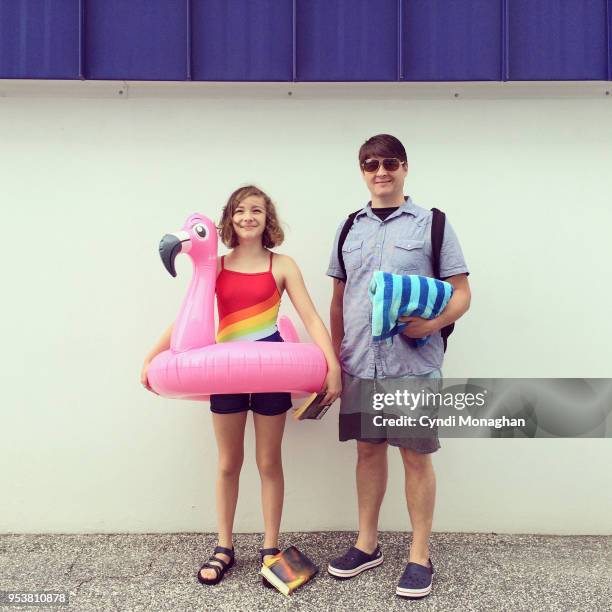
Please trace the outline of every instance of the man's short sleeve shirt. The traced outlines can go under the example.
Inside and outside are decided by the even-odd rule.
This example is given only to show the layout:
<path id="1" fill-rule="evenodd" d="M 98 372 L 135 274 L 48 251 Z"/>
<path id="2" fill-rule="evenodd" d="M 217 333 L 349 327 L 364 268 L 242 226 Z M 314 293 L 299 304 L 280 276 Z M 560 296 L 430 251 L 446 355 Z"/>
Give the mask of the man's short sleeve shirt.
<path id="1" fill-rule="evenodd" d="M 372 306 L 368 294 L 368 288 L 374 272 L 378 270 L 403 275 L 415 274 L 433 277 L 431 237 L 432 211 L 416 206 L 409 197 L 399 208 L 383 221 L 374 214 L 369 203 L 356 216 L 342 248 L 343 258 L 346 270 L 346 279 L 340 266 L 337 253 L 339 236 L 345 220 L 338 226 L 326 275 L 346 281 L 343 302 L 344 336 L 341 346 L 341 362 L 343 370 L 353 376 L 365 379 L 421 375 L 442 367 L 444 352 L 440 332 L 435 333 L 423 347 L 413 347 L 402 333 L 395 336 L 390 344 L 383 342 L 372 342 L 371 331 Z M 469 273 L 458 239 L 447 217 L 440 258 L 440 274 L 442 278 Z"/>

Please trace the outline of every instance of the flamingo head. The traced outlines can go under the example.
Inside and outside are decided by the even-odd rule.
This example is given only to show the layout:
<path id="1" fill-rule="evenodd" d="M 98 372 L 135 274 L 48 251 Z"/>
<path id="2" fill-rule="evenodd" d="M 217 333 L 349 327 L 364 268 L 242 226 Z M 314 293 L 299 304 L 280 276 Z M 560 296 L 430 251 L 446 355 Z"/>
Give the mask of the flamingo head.
<path id="1" fill-rule="evenodd" d="M 177 277 L 174 262 L 178 253 L 185 253 L 189 255 L 196 266 L 200 265 L 216 265 L 217 249 L 217 229 L 210 219 L 199 213 L 193 213 L 187 218 L 180 232 L 166 234 L 162 239 L 159 246 L 160 256 L 165 267 L 172 276 Z"/>

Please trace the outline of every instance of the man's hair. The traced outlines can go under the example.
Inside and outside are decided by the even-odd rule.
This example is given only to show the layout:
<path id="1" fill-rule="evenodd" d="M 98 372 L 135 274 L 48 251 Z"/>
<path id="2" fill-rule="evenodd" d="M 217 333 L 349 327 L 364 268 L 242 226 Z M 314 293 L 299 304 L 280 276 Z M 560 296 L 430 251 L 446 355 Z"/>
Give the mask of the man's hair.
<path id="1" fill-rule="evenodd" d="M 259 188 L 253 185 L 248 185 L 235 190 L 229 197 L 227 203 L 223 209 L 221 220 L 218 227 L 219 234 L 222 241 L 228 248 L 233 248 L 237 246 L 239 242 L 233 226 L 232 219 L 234 213 L 239 204 L 246 198 L 250 196 L 259 196 L 265 201 L 266 223 L 262 238 L 262 245 L 266 248 L 270 248 L 281 245 L 285 236 L 280 224 L 274 204 L 269 196 Z"/>
<path id="2" fill-rule="evenodd" d="M 397 158 L 404 162 L 408 162 L 405 149 L 401 142 L 394 136 L 387 134 L 378 134 L 370 138 L 360 147 L 359 154 L 359 164 L 362 165 L 365 160 L 371 157 Z"/>

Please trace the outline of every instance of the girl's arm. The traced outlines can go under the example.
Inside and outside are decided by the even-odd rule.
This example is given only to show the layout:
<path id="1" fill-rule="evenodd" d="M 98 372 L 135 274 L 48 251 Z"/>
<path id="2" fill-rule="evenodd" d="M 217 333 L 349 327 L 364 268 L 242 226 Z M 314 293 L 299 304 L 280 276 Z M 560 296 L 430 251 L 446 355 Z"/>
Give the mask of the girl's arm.
<path id="1" fill-rule="evenodd" d="M 169 350 L 174 321 L 165 331 L 158 341 L 147 355 L 144 360 L 141 372 L 141 382 L 148 390 L 152 391 L 147 378 L 147 370 L 150 363 L 156 355 L 165 350 Z"/>
<path id="2" fill-rule="evenodd" d="M 280 257 L 285 288 L 292 302 L 312 340 L 317 344 L 324 354 L 327 362 L 328 372 L 325 386 L 326 394 L 322 404 L 331 404 L 341 393 L 341 374 L 340 365 L 337 358 L 328 332 L 323 322 L 317 312 L 306 288 L 299 268 L 293 259 L 288 256 Z"/>

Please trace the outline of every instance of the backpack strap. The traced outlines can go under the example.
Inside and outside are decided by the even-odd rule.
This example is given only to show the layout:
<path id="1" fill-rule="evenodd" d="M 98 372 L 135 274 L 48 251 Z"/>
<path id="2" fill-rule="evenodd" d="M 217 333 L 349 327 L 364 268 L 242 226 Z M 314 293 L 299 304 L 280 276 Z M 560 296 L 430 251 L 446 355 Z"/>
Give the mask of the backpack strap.
<path id="1" fill-rule="evenodd" d="M 353 224 L 354 220 L 356 216 L 362 209 L 360 209 L 348 215 L 340 233 L 338 243 L 338 249 L 337 253 L 340 266 L 344 276 L 345 276 L 345 280 L 342 282 L 346 282 L 346 270 L 343 257 L 342 250 L 343 245 L 350 230 Z"/>
<path id="2" fill-rule="evenodd" d="M 445 222 L 445 213 L 435 207 L 431 209 L 432 213 L 431 235 L 432 253 L 432 265 L 435 278 L 442 280 L 440 277 L 440 255 L 444 236 Z M 447 346 L 447 339 L 454 329 L 454 322 L 440 329 L 445 353 Z"/>
<path id="3" fill-rule="evenodd" d="M 435 207 L 431 209 L 432 213 L 431 235 L 432 253 L 432 265 L 435 278 L 440 279 L 440 257 L 444 234 L 445 226 L 445 213 Z"/>

